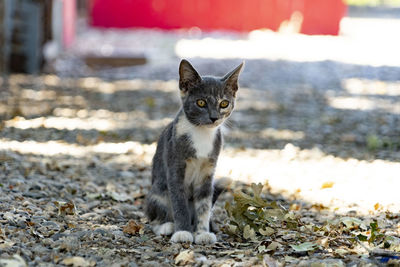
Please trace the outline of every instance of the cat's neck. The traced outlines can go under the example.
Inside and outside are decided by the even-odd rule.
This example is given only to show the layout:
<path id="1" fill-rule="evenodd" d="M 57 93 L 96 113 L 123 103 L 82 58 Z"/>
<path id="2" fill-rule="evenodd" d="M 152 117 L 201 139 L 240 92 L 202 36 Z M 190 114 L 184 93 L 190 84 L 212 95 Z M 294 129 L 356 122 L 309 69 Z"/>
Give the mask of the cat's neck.
<path id="1" fill-rule="evenodd" d="M 188 120 L 183 112 L 179 114 L 178 119 L 176 126 L 176 131 L 177 137 L 184 135 L 188 135 L 189 136 L 194 149 L 196 150 L 196 156 L 199 158 L 204 158 L 209 156 L 212 151 L 214 147 L 214 142 L 216 134 L 219 129 L 219 126 L 211 127 L 194 125 Z"/>

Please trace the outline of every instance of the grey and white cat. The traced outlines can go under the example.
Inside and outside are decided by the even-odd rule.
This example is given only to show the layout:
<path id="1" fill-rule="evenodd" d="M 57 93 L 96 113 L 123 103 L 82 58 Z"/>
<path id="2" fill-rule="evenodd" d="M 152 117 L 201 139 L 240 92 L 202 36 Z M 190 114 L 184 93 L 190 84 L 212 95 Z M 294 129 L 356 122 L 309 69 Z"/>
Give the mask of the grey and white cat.
<path id="1" fill-rule="evenodd" d="M 213 184 L 214 172 L 222 144 L 222 136 L 220 126 L 230 115 L 234 109 L 236 95 L 238 88 L 238 79 L 243 63 L 221 78 L 207 76 L 201 77 L 188 61 L 182 60 L 179 67 L 179 88 L 181 93 L 182 107 L 173 121 L 165 128 L 160 137 L 153 160 L 152 175 L 152 187 L 146 199 L 146 214 L 155 226 L 152 228 L 157 235 L 172 235 L 171 241 L 176 243 L 181 242 L 194 242 L 198 244 L 210 244 L 216 242 L 216 235 L 210 231 L 210 219 L 212 207 L 218 196 L 224 189 L 222 184 Z"/>

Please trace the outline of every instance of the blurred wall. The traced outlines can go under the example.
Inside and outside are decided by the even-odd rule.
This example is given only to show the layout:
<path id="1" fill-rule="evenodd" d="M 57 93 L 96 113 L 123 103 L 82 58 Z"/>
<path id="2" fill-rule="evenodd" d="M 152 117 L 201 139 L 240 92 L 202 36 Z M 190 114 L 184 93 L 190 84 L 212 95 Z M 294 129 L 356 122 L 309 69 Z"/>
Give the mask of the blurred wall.
<path id="1" fill-rule="evenodd" d="M 91 25 L 99 27 L 113 27 L 122 28 L 137 27 L 171 29 L 198 27 L 204 30 L 222 30 L 249 31 L 262 28 L 268 28 L 277 31 L 284 23 L 293 18 L 293 14 L 297 14 L 295 19 L 301 19 L 300 32 L 307 34 L 329 34 L 336 35 L 339 31 L 339 24 L 346 11 L 346 5 L 340 0 L 222 0 L 138 0 L 134 1 L 126 0 L 91 0 Z"/>

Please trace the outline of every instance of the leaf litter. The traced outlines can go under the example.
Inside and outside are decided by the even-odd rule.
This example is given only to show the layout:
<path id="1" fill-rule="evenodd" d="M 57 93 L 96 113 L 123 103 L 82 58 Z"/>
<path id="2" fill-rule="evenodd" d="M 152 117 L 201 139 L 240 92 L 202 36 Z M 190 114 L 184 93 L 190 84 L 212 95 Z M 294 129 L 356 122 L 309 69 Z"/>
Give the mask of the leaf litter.
<path id="1" fill-rule="evenodd" d="M 397 262 L 400 258 L 400 237 L 393 227 L 399 227 L 389 220 L 398 217 L 388 212 L 385 217 L 378 220 L 374 219 L 369 221 L 365 218 L 362 219 L 354 216 L 336 216 L 334 220 L 317 221 L 303 220 L 301 209 L 289 210 L 276 201 L 268 201 L 264 198 L 262 192 L 265 185 L 252 183 L 248 193 L 237 189 L 233 194 L 233 203 L 226 202 L 225 206 L 228 216 L 228 223 L 223 227 L 223 231 L 231 236 L 236 240 L 242 242 L 252 242 L 257 244 L 257 252 L 264 260 L 273 257 L 286 263 L 295 262 L 296 257 L 310 257 L 324 259 L 332 259 L 339 258 L 337 262 L 333 261 L 318 264 L 309 262 L 313 266 L 344 266 L 342 260 L 346 254 L 356 257 L 370 258 L 372 263 Z M 265 254 L 272 257 L 265 258 Z"/>

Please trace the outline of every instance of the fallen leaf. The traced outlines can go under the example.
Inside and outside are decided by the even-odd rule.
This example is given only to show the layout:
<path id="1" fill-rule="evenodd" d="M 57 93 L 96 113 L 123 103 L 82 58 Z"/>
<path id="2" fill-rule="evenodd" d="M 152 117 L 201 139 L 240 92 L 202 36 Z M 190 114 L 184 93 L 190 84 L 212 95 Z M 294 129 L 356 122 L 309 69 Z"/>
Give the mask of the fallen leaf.
<path id="1" fill-rule="evenodd" d="M 262 245 L 257 248 L 257 249 L 259 253 L 265 252 L 263 251 L 267 249 L 266 248 L 265 245 Z"/>
<path id="2" fill-rule="evenodd" d="M 251 228 L 250 225 L 246 225 L 244 228 L 243 232 L 243 236 L 245 239 L 249 239 L 254 240 L 256 238 L 256 234 L 254 230 L 254 229 Z"/>
<path id="3" fill-rule="evenodd" d="M 315 209 L 319 211 L 328 209 L 330 209 L 322 204 L 314 204 L 310 207 L 313 209 Z"/>
<path id="4" fill-rule="evenodd" d="M 374 208 L 376 211 L 384 209 L 383 208 L 383 206 L 381 204 L 377 203 L 374 205 Z"/>
<path id="5" fill-rule="evenodd" d="M 131 199 L 131 197 L 124 193 L 110 192 L 112 193 L 109 193 L 111 198 L 115 200 L 120 202 L 124 202 Z"/>
<path id="6" fill-rule="evenodd" d="M 294 211 L 299 211 L 301 209 L 301 205 L 296 203 L 292 203 L 294 204 L 291 204 L 289 210 Z"/>
<path id="7" fill-rule="evenodd" d="M 342 257 L 346 255 L 347 254 L 349 254 L 349 251 L 345 249 L 339 248 L 334 250 L 334 254 L 336 254 Z"/>
<path id="8" fill-rule="evenodd" d="M 190 264 L 195 262 L 194 259 L 194 252 L 190 250 L 183 250 L 185 251 L 181 251 L 175 258 L 175 264 L 181 266 Z"/>
<path id="9" fill-rule="evenodd" d="M 235 225 L 230 224 L 228 225 L 227 225 L 225 229 L 228 234 L 232 235 L 236 235 L 238 231 L 238 227 Z"/>
<path id="10" fill-rule="evenodd" d="M 127 234 L 135 235 L 141 232 L 144 227 L 142 224 L 139 224 L 135 221 L 131 219 L 126 226 L 123 227 L 123 232 Z"/>
<path id="11" fill-rule="evenodd" d="M 54 201 L 54 203 L 58 209 L 58 214 L 59 216 L 70 215 L 75 215 L 76 213 L 76 208 L 74 203 L 72 202 L 64 202 Z"/>
<path id="12" fill-rule="evenodd" d="M 90 193 L 86 195 L 87 198 L 91 200 L 100 199 L 104 198 L 103 194 L 99 193 Z"/>
<path id="13" fill-rule="evenodd" d="M 87 260 L 82 257 L 76 256 L 73 257 L 65 258 L 61 263 L 68 266 L 79 267 L 92 267 L 96 265 L 96 262 L 92 260 Z"/>
<path id="14" fill-rule="evenodd" d="M 334 182 L 330 181 L 326 181 L 328 182 L 324 182 L 321 187 L 321 189 L 332 188 L 334 184 Z"/>
<path id="15" fill-rule="evenodd" d="M 299 252 L 306 251 L 310 251 L 314 250 L 320 246 L 316 243 L 314 242 L 305 242 L 298 245 L 296 245 L 290 244 L 290 245 L 294 250 Z"/>
<path id="16" fill-rule="evenodd" d="M 349 229 L 349 230 L 353 229 L 357 229 L 358 227 L 366 230 L 367 228 L 363 222 L 359 219 L 354 217 L 342 217 L 338 219 L 339 222 L 345 225 L 345 227 Z"/>
<path id="17" fill-rule="evenodd" d="M 329 247 L 329 240 L 326 236 L 326 238 L 322 238 L 317 240 L 317 243 L 321 245 L 322 247 L 327 248 Z"/>
<path id="18" fill-rule="evenodd" d="M 333 259 L 327 259 L 325 260 L 318 260 L 313 262 L 308 266 L 313 267 L 344 267 L 345 265 L 341 260 Z"/>
<path id="19" fill-rule="evenodd" d="M 270 227 L 266 227 L 265 230 L 261 228 L 259 230 L 260 234 L 262 234 L 264 236 L 269 236 L 275 233 L 275 230 L 274 229 Z"/>
<path id="20" fill-rule="evenodd" d="M 251 186 L 254 196 L 251 196 L 245 193 L 240 191 L 236 191 L 234 194 L 234 199 L 238 204 L 243 205 L 250 205 L 256 207 L 264 207 L 268 206 L 268 203 L 263 200 L 260 195 L 262 190 L 263 186 L 261 183 L 257 184 L 253 183 Z"/>
<path id="21" fill-rule="evenodd" d="M 368 237 L 364 235 L 360 234 L 356 236 L 358 237 L 357 238 L 361 241 L 367 241 L 368 239 Z"/>
<path id="22" fill-rule="evenodd" d="M 272 241 L 267 247 L 267 249 L 266 247 L 267 251 L 275 251 L 280 245 L 278 242 L 274 241 Z"/>

